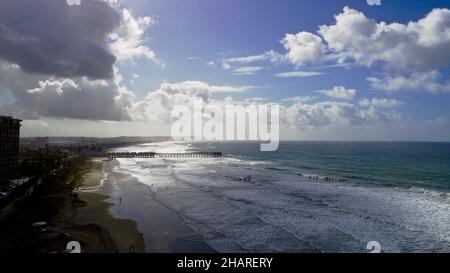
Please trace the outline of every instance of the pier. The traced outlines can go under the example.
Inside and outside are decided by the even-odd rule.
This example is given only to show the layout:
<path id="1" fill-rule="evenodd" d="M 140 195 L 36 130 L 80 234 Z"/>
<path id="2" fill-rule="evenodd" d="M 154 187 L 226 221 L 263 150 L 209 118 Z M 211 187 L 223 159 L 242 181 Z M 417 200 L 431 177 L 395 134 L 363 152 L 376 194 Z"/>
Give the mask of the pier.
<path id="1" fill-rule="evenodd" d="M 222 152 L 196 152 L 174 153 L 165 153 L 145 152 L 111 152 L 113 153 L 108 153 L 104 156 L 109 159 L 124 158 L 214 158 L 222 156 Z"/>

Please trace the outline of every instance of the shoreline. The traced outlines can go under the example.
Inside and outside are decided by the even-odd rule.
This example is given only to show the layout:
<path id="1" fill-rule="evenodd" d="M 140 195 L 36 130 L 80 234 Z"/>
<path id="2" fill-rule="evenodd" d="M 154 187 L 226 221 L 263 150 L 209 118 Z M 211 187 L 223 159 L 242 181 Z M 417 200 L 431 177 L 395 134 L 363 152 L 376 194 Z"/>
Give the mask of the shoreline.
<path id="1" fill-rule="evenodd" d="M 90 158 L 79 158 L 75 159 L 67 165 L 65 171 L 71 173 L 66 177 L 56 176 L 48 176 L 45 182 L 36 189 L 32 195 L 17 202 L 12 212 L 0 220 L 0 252 L 29 253 L 66 253 L 72 251 L 66 246 L 69 241 L 76 241 L 80 243 L 82 252 L 91 253 L 101 252 L 110 253 L 119 252 L 107 229 L 92 222 L 82 224 L 74 221 L 74 217 L 79 208 L 88 203 L 79 198 L 79 194 L 73 190 L 81 185 L 83 180 L 92 170 L 93 164 Z M 33 224 L 38 222 L 46 225 L 45 229 L 38 231 L 33 229 Z M 96 180 L 93 176 L 92 180 Z"/>
<path id="2" fill-rule="evenodd" d="M 90 171 L 84 175 L 85 182 L 75 191 L 84 204 L 84 206 L 77 208 L 72 219 L 73 225 L 80 225 L 95 224 L 105 229 L 115 246 L 117 251 L 121 253 L 135 252 L 140 253 L 146 252 L 150 253 L 189 252 L 217 252 L 208 245 L 200 235 L 196 232 L 174 212 L 162 205 L 153 198 L 148 186 L 139 182 L 132 176 L 116 172 L 112 169 L 119 163 L 115 161 L 106 161 L 96 158 L 92 158 Z"/>
<path id="3" fill-rule="evenodd" d="M 142 234 L 137 229 L 137 224 L 131 220 L 115 218 L 109 211 L 113 204 L 107 201 L 109 197 L 105 195 L 96 193 L 86 192 L 80 195 L 80 199 L 86 204 L 82 207 L 78 208 L 73 219 L 73 223 L 76 225 L 87 225 L 94 224 L 103 228 L 114 244 L 115 250 L 114 252 L 125 253 L 133 252 L 140 253 L 145 253 L 145 244 L 142 238 Z M 93 252 L 102 252 L 93 250 Z"/>
<path id="4" fill-rule="evenodd" d="M 76 209 L 72 218 L 73 225 L 87 225 L 94 224 L 103 228 L 112 241 L 115 247 L 115 252 L 124 253 L 132 252 L 141 253 L 145 252 L 145 244 L 142 238 L 142 234 L 137 230 L 137 225 L 134 221 L 126 219 L 120 219 L 113 216 L 110 211 L 115 204 L 107 200 L 111 197 L 97 192 L 108 178 L 108 174 L 104 170 L 104 161 L 100 158 L 90 158 L 91 165 L 90 169 L 83 177 L 83 184 L 74 191 L 78 196 L 84 205 Z"/>

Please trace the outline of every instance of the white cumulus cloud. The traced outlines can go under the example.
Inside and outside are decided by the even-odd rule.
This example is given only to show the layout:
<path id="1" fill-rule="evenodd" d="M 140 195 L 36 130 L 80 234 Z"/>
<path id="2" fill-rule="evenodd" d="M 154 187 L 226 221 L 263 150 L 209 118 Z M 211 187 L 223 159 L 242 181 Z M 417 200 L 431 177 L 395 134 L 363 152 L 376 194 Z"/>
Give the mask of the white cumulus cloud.
<path id="1" fill-rule="evenodd" d="M 282 41 L 282 43 L 287 51 L 286 58 L 291 62 L 296 65 L 302 65 L 306 63 L 315 63 L 321 61 L 324 55 L 325 48 L 322 42 L 322 38 L 314 34 L 307 32 L 302 31 L 296 34 L 286 34 Z"/>
<path id="2" fill-rule="evenodd" d="M 11 99 L 7 100 L 1 101 L 0 110 L 4 114 L 8 113 L 26 119 L 37 119 L 42 117 L 68 118 L 94 120 L 129 120 L 128 109 L 134 97 L 133 93 L 121 86 L 120 77 L 115 71 L 116 75 L 113 79 L 101 80 L 92 80 L 86 77 L 58 78 L 35 74 L 28 74 L 22 71 L 18 65 L 11 64 L 0 62 L 0 89 L 5 93 L 10 94 Z"/>
<path id="3" fill-rule="evenodd" d="M 316 91 L 330 97 L 338 99 L 349 100 L 353 99 L 353 98 L 356 94 L 356 90 L 354 89 L 349 89 L 343 86 L 336 86 L 331 89 L 327 90 L 322 90 Z"/>
<path id="4" fill-rule="evenodd" d="M 369 77 L 368 80 L 374 88 L 387 91 L 398 91 L 402 90 L 407 91 L 426 91 L 434 94 L 450 92 L 450 82 L 446 82 L 442 83 L 440 81 L 441 75 L 438 71 L 434 70 L 427 72 L 415 72 L 408 76 L 402 75 L 386 75 L 381 78 L 373 77 Z"/>
<path id="5" fill-rule="evenodd" d="M 374 98 L 370 99 L 365 98 L 360 100 L 359 101 L 359 105 L 363 107 L 368 107 L 372 106 L 382 108 L 393 108 L 398 106 L 402 104 L 403 103 L 395 99 L 378 98 Z"/>
<path id="6" fill-rule="evenodd" d="M 450 19 L 450 9 L 434 9 L 422 19 L 405 24 L 380 22 L 367 17 L 361 12 L 346 6 L 341 13 L 335 16 L 336 24 L 320 26 L 318 33 L 322 36 L 327 45 L 330 49 L 344 58 L 353 60 L 362 65 L 370 66 L 376 63 L 381 63 L 392 69 L 399 70 L 427 70 L 448 65 L 450 61 Z"/>
<path id="7" fill-rule="evenodd" d="M 135 18 L 128 9 L 123 9 L 121 12 L 121 22 L 119 27 L 109 36 L 110 40 L 110 48 L 119 61 L 123 61 L 127 60 L 132 61 L 139 58 L 146 58 L 155 62 L 156 63 L 161 64 L 161 60 L 157 58 L 155 52 L 145 45 L 144 33 L 149 27 L 154 25 L 156 22 L 155 18 L 150 16 L 139 17 Z"/>
<path id="8" fill-rule="evenodd" d="M 281 116 L 283 123 L 301 130 L 312 128 L 327 127 L 331 126 L 344 128 L 347 126 L 362 126 L 380 124 L 388 124 L 398 119 L 398 114 L 394 111 L 381 111 L 373 107 L 366 109 L 360 108 L 353 104 L 346 102 L 327 101 L 312 103 L 306 103 L 302 101 L 298 101 L 290 106 L 283 108 L 281 112 Z"/>

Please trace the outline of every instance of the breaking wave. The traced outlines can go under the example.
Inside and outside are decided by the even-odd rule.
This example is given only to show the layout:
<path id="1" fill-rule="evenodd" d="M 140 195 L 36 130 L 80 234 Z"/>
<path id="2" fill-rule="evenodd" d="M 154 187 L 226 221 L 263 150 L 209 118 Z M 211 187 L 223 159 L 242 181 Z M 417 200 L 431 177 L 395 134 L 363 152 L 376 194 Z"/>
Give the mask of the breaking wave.
<path id="1" fill-rule="evenodd" d="M 379 241 L 384 252 L 450 252 L 450 199 L 448 194 L 414 187 L 409 188 L 353 183 L 349 178 L 304 173 L 290 167 L 284 167 L 276 161 L 258 160 L 247 160 L 243 157 L 226 157 L 221 158 L 141 159 L 119 159 L 119 165 L 113 170 L 135 177 L 140 182 L 149 186 L 155 199 L 178 213 L 180 217 L 202 236 L 209 245 L 220 252 L 366 252 L 366 244 L 370 241 Z M 190 150 L 193 146 L 180 142 L 164 142 L 125 148 L 130 151 L 144 150 L 160 152 L 181 152 Z"/>

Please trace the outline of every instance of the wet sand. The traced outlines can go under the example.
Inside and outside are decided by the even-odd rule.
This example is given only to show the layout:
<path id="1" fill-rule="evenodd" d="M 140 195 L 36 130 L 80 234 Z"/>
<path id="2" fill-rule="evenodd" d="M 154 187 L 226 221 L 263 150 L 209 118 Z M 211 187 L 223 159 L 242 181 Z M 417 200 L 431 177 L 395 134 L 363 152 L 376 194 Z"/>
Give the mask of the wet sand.
<path id="1" fill-rule="evenodd" d="M 91 158 L 90 161 L 90 167 L 88 172 L 83 175 L 83 181 L 81 187 L 82 191 L 86 191 L 95 190 L 102 186 L 104 179 L 106 179 L 106 174 L 103 170 L 103 166 L 104 162 L 102 158 Z"/>
<path id="2" fill-rule="evenodd" d="M 0 252 L 35 253 L 59 253 L 68 252 L 68 242 L 75 241 L 81 243 L 81 252 L 92 253 L 110 253 L 118 252 L 118 244 L 120 247 L 120 240 L 113 241 L 109 229 L 95 223 L 101 221 L 73 221 L 79 211 L 83 211 L 87 207 L 93 206 L 96 208 L 88 211 L 98 213 L 98 216 L 85 214 L 86 218 L 90 217 L 99 219 L 110 218 L 111 222 L 124 230 L 129 234 L 136 230 L 135 225 L 130 225 L 121 221 L 116 221 L 108 212 L 109 204 L 103 201 L 100 195 L 95 198 L 85 194 L 81 200 L 78 191 L 73 192 L 73 187 L 78 187 L 83 185 L 94 185 L 103 178 L 102 163 L 99 159 L 86 162 L 78 161 L 77 171 L 73 174 L 82 176 L 85 181 L 72 180 L 70 187 L 61 187 L 61 183 L 66 183 L 70 180 L 60 180 L 50 179 L 37 189 L 33 195 L 17 202 L 12 213 L 0 221 Z M 53 232 L 34 232 L 31 227 L 34 222 L 46 222 L 59 231 Z M 143 245 L 138 244 L 139 250 L 145 249 Z"/>
<path id="3" fill-rule="evenodd" d="M 86 204 L 77 210 L 73 219 L 75 224 L 80 225 L 94 224 L 106 229 L 120 253 L 137 252 L 163 253 L 172 252 L 215 252 L 215 250 L 205 243 L 204 239 L 184 222 L 176 213 L 155 201 L 148 186 L 138 182 L 135 178 L 111 171 L 117 163 L 116 161 L 104 161 L 93 158 L 91 171 L 86 174 L 83 186 L 78 190 L 79 196 Z"/>
<path id="4" fill-rule="evenodd" d="M 142 235 L 137 229 L 137 225 L 134 221 L 123 219 L 116 219 L 109 211 L 112 204 L 106 201 L 110 197 L 97 193 L 85 192 L 80 194 L 80 199 L 87 203 L 86 205 L 78 209 L 73 220 L 78 225 L 82 225 L 95 224 L 107 230 L 118 252 L 122 253 L 135 252 L 140 253 L 145 251 L 145 244 L 143 240 Z"/>

